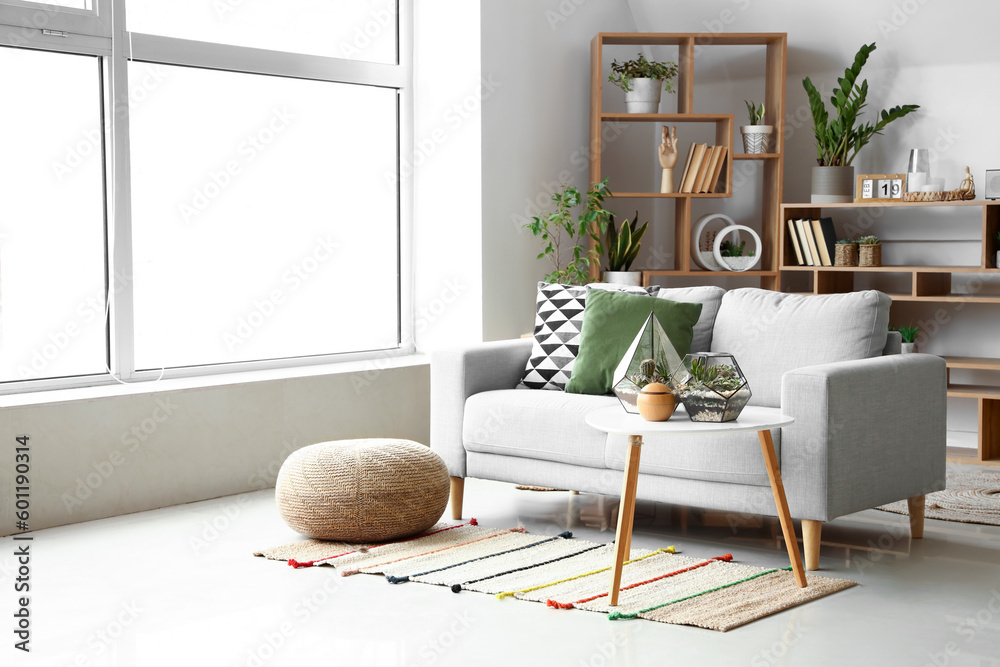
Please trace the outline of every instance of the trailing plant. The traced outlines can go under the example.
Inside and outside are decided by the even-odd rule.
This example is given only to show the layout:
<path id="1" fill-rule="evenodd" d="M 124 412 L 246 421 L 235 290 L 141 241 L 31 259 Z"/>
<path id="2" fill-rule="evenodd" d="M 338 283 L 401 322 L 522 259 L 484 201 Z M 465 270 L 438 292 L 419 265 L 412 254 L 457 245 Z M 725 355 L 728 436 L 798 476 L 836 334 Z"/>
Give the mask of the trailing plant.
<path id="1" fill-rule="evenodd" d="M 817 150 L 817 161 L 819 166 L 850 166 L 857 154 L 876 134 L 880 134 L 889 123 L 918 109 L 919 105 L 904 105 L 881 110 L 877 115 L 877 123 L 861 123 L 859 117 L 867 102 L 868 84 L 866 79 L 857 84 L 862 68 L 877 45 L 873 44 L 860 46 L 852 65 L 845 70 L 844 76 L 838 79 L 839 88 L 834 89 L 830 99 L 835 115 L 831 118 L 819 92 L 807 76 L 802 82 L 808 95 L 814 123 L 814 132 Z"/>
<path id="2" fill-rule="evenodd" d="M 901 335 L 903 343 L 915 343 L 916 339 L 919 335 L 919 327 L 915 326 L 899 327 L 894 327 L 890 326 L 888 330 L 899 332 Z"/>
<path id="3" fill-rule="evenodd" d="M 676 75 L 678 70 L 676 63 L 672 62 L 666 62 L 648 61 L 643 54 L 639 53 L 638 58 L 619 63 L 614 59 L 608 80 L 626 92 L 632 91 L 631 79 L 642 78 L 659 79 L 664 81 L 664 90 L 671 93 L 675 92 L 674 88 L 673 79 Z"/>
<path id="4" fill-rule="evenodd" d="M 879 245 L 880 241 L 878 237 L 873 235 L 868 235 L 866 236 L 860 236 L 857 240 L 858 245 Z"/>
<path id="5" fill-rule="evenodd" d="M 690 377 L 685 384 L 686 389 L 694 389 L 705 387 L 725 395 L 729 395 L 740 389 L 745 383 L 734 366 L 726 364 L 710 365 L 703 359 L 696 358 L 691 360 L 689 371 Z"/>
<path id="6" fill-rule="evenodd" d="M 635 215 L 632 221 L 626 219 L 618 230 L 615 224 L 614 215 L 610 213 L 606 236 L 608 263 L 608 271 L 629 271 L 640 249 L 640 242 L 648 227 L 648 221 L 641 226 L 637 228 L 638 210 Z"/>
<path id="7" fill-rule="evenodd" d="M 836 242 L 836 244 L 841 245 L 857 245 L 858 243 L 859 242 L 853 239 L 841 239 Z"/>
<path id="8" fill-rule="evenodd" d="M 550 197 L 556 205 L 556 211 L 543 217 L 533 216 L 532 222 L 522 225 L 542 240 L 543 250 L 537 255 L 537 259 L 548 258 L 554 269 L 544 277 L 549 282 L 580 285 L 590 282 L 590 262 L 599 263 L 603 248 L 601 243 L 602 235 L 606 230 L 609 213 L 603 206 L 604 199 L 611 194 L 605 177 L 600 183 L 592 184 L 586 195 L 586 200 L 577 188 L 568 185 Z M 563 265 L 564 235 L 573 244 L 571 259 Z M 570 211 L 582 205 L 583 209 L 574 220 Z"/>
<path id="9" fill-rule="evenodd" d="M 749 125 L 761 125 L 765 114 L 765 110 L 764 103 L 762 103 L 758 106 L 750 101 L 744 100 L 747 110 L 749 118 Z"/>
<path id="10" fill-rule="evenodd" d="M 667 384 L 669 380 L 669 374 L 665 375 L 660 371 L 660 367 L 654 359 L 650 358 L 640 362 L 638 374 L 636 373 L 629 377 L 630 381 L 637 386 L 640 390 L 647 385 L 653 383 L 658 383 Z"/>

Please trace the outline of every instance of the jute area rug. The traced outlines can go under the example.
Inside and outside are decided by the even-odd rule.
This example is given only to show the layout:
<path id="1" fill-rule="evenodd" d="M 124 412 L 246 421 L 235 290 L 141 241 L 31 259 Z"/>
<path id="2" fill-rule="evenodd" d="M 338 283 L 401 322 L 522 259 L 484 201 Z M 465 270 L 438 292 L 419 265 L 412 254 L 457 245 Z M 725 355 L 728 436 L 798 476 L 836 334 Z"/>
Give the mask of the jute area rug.
<path id="1" fill-rule="evenodd" d="M 762 568 L 737 563 L 729 553 L 703 559 L 675 553 L 674 547 L 652 550 L 633 549 L 623 571 L 618 607 L 609 606 L 607 597 L 614 546 L 573 539 L 569 532 L 554 537 L 530 535 L 523 528 L 501 529 L 481 527 L 474 521 L 456 525 L 439 524 L 419 537 L 378 545 L 357 545 L 308 539 L 254 553 L 295 567 L 333 566 L 344 576 L 361 573 L 382 575 L 392 584 L 415 582 L 449 587 L 454 592 L 471 591 L 493 595 L 502 601 L 508 598 L 542 603 L 553 609 L 578 609 L 607 614 L 610 620 L 640 619 L 726 631 L 758 619 L 856 585 L 854 581 L 807 575 L 807 588 L 797 588 L 790 568 Z"/>
<path id="2" fill-rule="evenodd" d="M 925 518 L 1000 526 L 1000 471 L 988 470 L 972 470 L 948 468 L 947 473 L 947 489 L 926 495 Z M 908 515 L 906 500 L 878 507 L 879 510 Z"/>

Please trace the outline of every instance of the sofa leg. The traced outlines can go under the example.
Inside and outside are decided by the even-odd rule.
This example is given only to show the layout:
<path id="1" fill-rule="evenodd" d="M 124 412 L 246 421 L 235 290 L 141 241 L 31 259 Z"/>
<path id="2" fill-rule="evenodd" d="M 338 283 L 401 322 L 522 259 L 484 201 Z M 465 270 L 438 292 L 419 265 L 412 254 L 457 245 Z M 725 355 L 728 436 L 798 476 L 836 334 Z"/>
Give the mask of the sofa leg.
<path id="1" fill-rule="evenodd" d="M 450 502 L 452 519 L 457 520 L 462 518 L 464 487 L 464 478 L 452 476 L 450 479 Z"/>
<path id="2" fill-rule="evenodd" d="M 918 539 L 923 538 L 924 528 L 925 502 L 925 495 L 920 495 L 907 499 L 910 528 L 910 535 L 912 539 Z"/>
<path id="3" fill-rule="evenodd" d="M 814 571 L 819 569 L 819 560 L 821 537 L 822 525 L 821 521 L 803 519 L 801 522 L 803 535 L 803 541 L 805 564 L 806 571 Z"/>

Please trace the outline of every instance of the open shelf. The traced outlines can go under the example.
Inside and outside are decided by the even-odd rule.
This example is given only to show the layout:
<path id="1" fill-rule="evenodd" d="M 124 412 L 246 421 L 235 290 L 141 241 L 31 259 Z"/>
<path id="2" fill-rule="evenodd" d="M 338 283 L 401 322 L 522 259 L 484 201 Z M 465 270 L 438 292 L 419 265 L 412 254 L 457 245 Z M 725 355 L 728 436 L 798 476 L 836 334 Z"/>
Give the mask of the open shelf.
<path id="1" fill-rule="evenodd" d="M 691 270 L 687 271 L 669 270 L 643 270 L 643 275 L 644 283 L 650 278 L 658 276 L 673 277 L 771 277 L 777 276 L 777 272 L 773 271 L 759 270 L 750 270 L 741 272 L 733 271 L 725 271 Z"/>
<path id="2" fill-rule="evenodd" d="M 992 358 L 975 357 L 953 356 L 942 356 L 949 368 L 1000 371 L 1000 359 Z"/>
<path id="3" fill-rule="evenodd" d="M 978 266 L 949 266 L 885 265 L 874 267 L 846 266 L 811 266 L 787 265 L 780 268 L 784 271 L 823 271 L 846 272 L 881 272 L 914 273 L 980 273 L 999 270 L 990 268 L 986 269 Z"/>
<path id="4" fill-rule="evenodd" d="M 986 200 L 960 200 L 958 201 L 936 202 L 858 202 L 836 203 L 783 203 L 782 208 L 791 210 L 839 208 L 883 208 L 887 207 L 918 208 L 931 207 L 1000 206 L 1000 201 Z"/>
<path id="5" fill-rule="evenodd" d="M 975 398 L 979 398 L 995 400 L 1000 399 L 1000 386 L 980 385 L 948 384 L 948 396 L 954 397 Z"/>
<path id="6" fill-rule="evenodd" d="M 740 153 L 734 153 L 732 157 L 735 160 L 766 160 L 779 159 L 781 156 L 775 153 L 758 153 L 754 154 Z"/>
<path id="7" fill-rule="evenodd" d="M 600 117 L 602 122 L 648 122 L 681 123 L 687 122 L 698 123 L 734 123 L 734 114 L 713 114 L 679 113 L 668 114 L 652 113 L 616 113 L 601 113 Z"/>
<path id="8" fill-rule="evenodd" d="M 981 460 L 978 455 L 975 449 L 963 447 L 948 447 L 946 457 L 949 462 L 972 464 L 985 465 L 1000 466 L 1000 460 Z"/>

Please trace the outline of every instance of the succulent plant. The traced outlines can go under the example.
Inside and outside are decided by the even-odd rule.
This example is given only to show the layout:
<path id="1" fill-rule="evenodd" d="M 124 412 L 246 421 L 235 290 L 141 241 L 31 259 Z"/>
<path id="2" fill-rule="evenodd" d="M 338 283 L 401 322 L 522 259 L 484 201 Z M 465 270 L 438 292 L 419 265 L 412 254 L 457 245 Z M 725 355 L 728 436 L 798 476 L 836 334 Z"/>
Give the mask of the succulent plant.
<path id="1" fill-rule="evenodd" d="M 859 241 L 852 239 L 847 238 L 849 239 L 841 239 L 836 242 L 836 244 L 841 245 L 857 245 Z"/>
<path id="2" fill-rule="evenodd" d="M 724 257 L 741 257 L 744 251 L 746 242 L 745 241 L 741 241 L 737 244 L 732 243 L 727 239 L 720 244 L 720 254 Z"/>
<path id="3" fill-rule="evenodd" d="M 640 389 L 651 383 L 657 383 L 667 384 L 668 380 L 659 370 L 656 360 L 649 358 L 641 361 L 639 365 L 639 371 L 628 379 Z"/>
<path id="4" fill-rule="evenodd" d="M 878 237 L 873 235 L 868 235 L 866 236 L 862 236 L 857 239 L 857 243 L 860 245 L 879 245 L 880 241 Z"/>
<path id="5" fill-rule="evenodd" d="M 744 382 L 734 366 L 726 364 L 710 365 L 703 359 L 696 358 L 691 361 L 689 372 L 691 377 L 686 383 L 686 387 L 691 388 L 706 387 L 723 394 L 735 392 L 743 386 Z"/>

